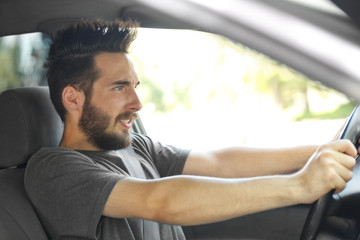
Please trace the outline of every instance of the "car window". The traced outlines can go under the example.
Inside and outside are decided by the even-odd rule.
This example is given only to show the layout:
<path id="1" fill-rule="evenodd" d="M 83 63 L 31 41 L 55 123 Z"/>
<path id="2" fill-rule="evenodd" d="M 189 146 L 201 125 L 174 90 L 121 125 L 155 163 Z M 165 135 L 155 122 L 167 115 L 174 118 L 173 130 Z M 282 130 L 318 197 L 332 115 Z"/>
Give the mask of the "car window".
<path id="1" fill-rule="evenodd" d="M 261 54 L 223 37 L 198 31 L 141 29 L 130 53 L 135 62 L 141 81 L 139 91 L 143 101 L 143 108 L 140 114 L 148 134 L 163 142 L 189 148 L 209 148 L 243 144 L 255 146 L 275 147 L 302 144 L 320 144 L 331 140 L 342 125 L 346 116 L 351 113 L 354 104 L 342 94 L 313 81 L 300 73 Z"/>
<path id="2" fill-rule="evenodd" d="M 48 52 L 50 40 L 45 34 L 39 33 L 32 33 L 30 34 L 26 34 L 1 37 L 0 40 L 0 92 L 7 89 L 28 86 L 46 85 L 46 80 L 44 73 L 43 64 Z"/>
<path id="3" fill-rule="evenodd" d="M 186 30 L 152 29 L 139 29 L 138 37 L 131 48 L 130 55 L 134 62 L 141 82 L 138 91 L 143 103 L 143 109 L 139 112 L 148 135 L 164 143 L 187 148 L 202 149 L 242 144 L 273 147 L 301 144 L 319 144 L 331 140 L 355 105 L 342 94 L 313 81 L 292 69 L 248 48 L 223 37 L 208 33 Z M 49 48 L 50 40 L 46 34 L 33 33 L 0 38 L 0 91 L 11 88 L 28 86 L 47 85 L 43 65 Z"/>

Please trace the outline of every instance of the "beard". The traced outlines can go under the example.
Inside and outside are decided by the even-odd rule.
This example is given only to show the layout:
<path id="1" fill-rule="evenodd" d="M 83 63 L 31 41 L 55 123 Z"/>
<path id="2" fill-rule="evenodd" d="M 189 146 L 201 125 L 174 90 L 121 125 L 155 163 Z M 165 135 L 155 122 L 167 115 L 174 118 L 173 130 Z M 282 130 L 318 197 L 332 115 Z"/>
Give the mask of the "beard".
<path id="1" fill-rule="evenodd" d="M 110 133 L 106 132 L 111 123 L 111 117 L 100 109 L 93 105 L 87 100 L 84 105 L 82 115 L 79 122 L 79 127 L 85 134 L 88 138 L 88 141 L 97 147 L 103 150 L 116 150 L 125 148 L 130 145 L 132 140 L 131 136 L 129 132 L 123 133 Z M 136 113 L 132 113 L 128 112 L 128 113 L 119 114 L 115 119 L 115 124 L 122 119 L 127 119 L 133 116 L 137 116 Z"/>

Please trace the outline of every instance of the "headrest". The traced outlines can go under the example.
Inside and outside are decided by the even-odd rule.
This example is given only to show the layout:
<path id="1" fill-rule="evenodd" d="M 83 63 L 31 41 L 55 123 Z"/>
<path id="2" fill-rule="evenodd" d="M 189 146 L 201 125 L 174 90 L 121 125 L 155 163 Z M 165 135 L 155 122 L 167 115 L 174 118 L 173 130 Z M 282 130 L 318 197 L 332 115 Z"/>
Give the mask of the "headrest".
<path id="1" fill-rule="evenodd" d="M 42 147 L 53 146 L 57 146 L 61 138 L 63 129 L 63 124 L 51 102 L 48 87 L 29 87 L 27 88 L 22 88 L 7 90 L 0 94 L 0 168 L 6 168 L 25 164 L 30 157 L 34 153 Z"/>

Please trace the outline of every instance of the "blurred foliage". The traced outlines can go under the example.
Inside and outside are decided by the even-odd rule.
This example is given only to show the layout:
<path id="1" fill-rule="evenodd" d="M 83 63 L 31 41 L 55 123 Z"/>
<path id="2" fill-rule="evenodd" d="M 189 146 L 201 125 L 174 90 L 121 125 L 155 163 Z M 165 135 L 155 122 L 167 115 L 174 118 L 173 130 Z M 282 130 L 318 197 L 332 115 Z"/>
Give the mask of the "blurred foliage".
<path id="1" fill-rule="evenodd" d="M 310 79 L 291 68 L 272 59 L 262 54 L 241 45 L 220 37 L 220 41 L 223 41 L 223 44 L 230 45 L 244 55 L 251 56 L 257 63 L 254 67 L 247 72 L 243 80 L 247 85 L 252 85 L 255 90 L 263 94 L 270 95 L 275 103 L 282 109 L 287 109 L 297 105 L 303 106 L 301 117 L 297 117 L 293 120 L 301 120 L 305 118 L 316 118 L 318 117 L 335 119 L 344 117 L 349 112 L 348 108 L 352 108 L 353 104 L 352 103 L 342 104 L 335 109 L 327 113 L 313 113 L 310 106 L 309 92 L 315 92 L 320 96 L 325 99 L 331 94 L 339 94 L 334 90 L 330 89 L 318 82 L 310 80 Z"/>
<path id="2" fill-rule="evenodd" d="M 148 102 L 154 107 L 156 112 L 163 113 L 169 112 L 180 106 L 190 109 L 196 107 L 198 103 L 204 104 L 203 98 L 208 102 L 218 101 L 218 105 L 255 100 L 249 96 L 258 94 L 272 99 L 277 108 L 285 111 L 297 107 L 298 115 L 309 116 L 316 116 L 318 109 L 314 109 L 309 96 L 315 93 L 323 100 L 333 97 L 337 92 L 309 79 L 305 76 L 286 66 L 242 45 L 223 37 L 205 33 L 184 31 L 169 32 L 165 33 L 159 30 L 145 31 L 144 33 L 146 37 L 138 43 L 135 43 L 133 58 L 141 81 L 142 100 L 145 106 Z M 330 107 L 332 112 L 336 106 L 340 109 L 329 115 L 333 118 L 342 118 L 341 109 L 346 107 L 341 101 L 335 104 L 333 100 Z"/>
<path id="3" fill-rule="evenodd" d="M 1 78 L 0 85 L 0 92 L 10 88 L 14 88 L 22 86 L 21 75 L 18 69 L 19 64 L 20 60 L 19 42 L 17 41 L 13 44 L 6 44 L 3 39 L 0 39 L 0 80 Z"/>
<path id="4" fill-rule="evenodd" d="M 46 85 L 45 70 L 44 72 L 43 64 L 49 48 L 49 38 L 43 34 L 37 33 L 33 33 L 31 34 L 9 36 L 0 38 L 0 92 L 7 89 L 25 86 L 29 86 Z"/>
<path id="5" fill-rule="evenodd" d="M 340 105 L 335 109 L 332 111 L 320 113 L 313 113 L 309 111 L 304 113 L 300 115 L 295 118 L 295 121 L 299 121 L 313 119 L 318 119 L 323 120 L 332 119 L 345 118 L 349 116 L 352 112 L 356 106 L 356 104 L 351 102 L 348 102 L 350 103 Z"/>
<path id="6" fill-rule="evenodd" d="M 154 81 L 153 81 L 145 76 L 144 75 L 141 79 L 141 88 L 145 89 L 147 90 L 145 96 L 142 97 L 142 101 L 147 102 L 151 102 L 156 103 L 156 108 L 161 112 L 165 112 L 169 111 L 170 107 L 163 101 L 164 95 L 164 93 L 160 86 Z"/>

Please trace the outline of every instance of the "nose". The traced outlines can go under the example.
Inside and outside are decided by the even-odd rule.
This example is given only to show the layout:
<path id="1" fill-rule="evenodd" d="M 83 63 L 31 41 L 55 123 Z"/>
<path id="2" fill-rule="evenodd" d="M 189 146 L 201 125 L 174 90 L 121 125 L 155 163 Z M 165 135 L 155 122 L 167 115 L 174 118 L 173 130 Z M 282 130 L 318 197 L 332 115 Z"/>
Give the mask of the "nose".
<path id="1" fill-rule="evenodd" d="M 140 111 L 142 108 L 142 104 L 137 92 L 135 88 L 133 88 L 131 92 L 131 94 L 129 94 L 129 102 L 127 107 L 129 111 L 134 112 Z"/>

